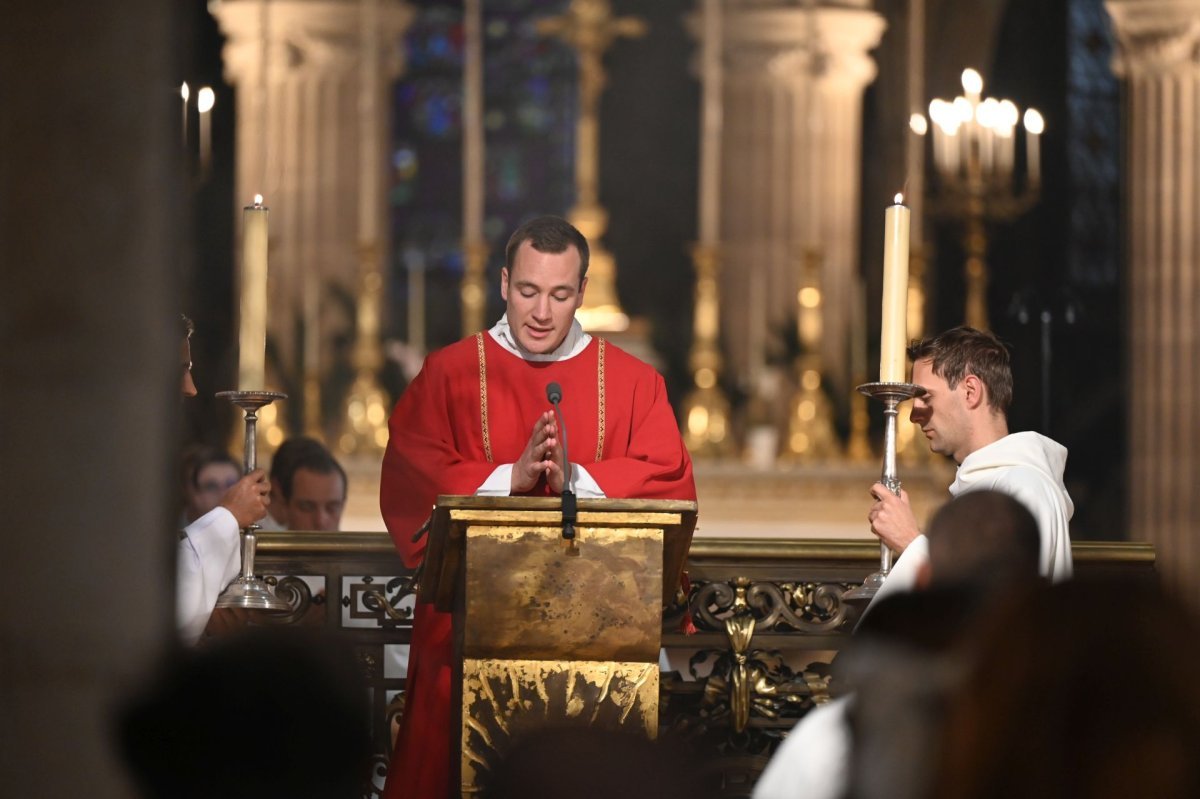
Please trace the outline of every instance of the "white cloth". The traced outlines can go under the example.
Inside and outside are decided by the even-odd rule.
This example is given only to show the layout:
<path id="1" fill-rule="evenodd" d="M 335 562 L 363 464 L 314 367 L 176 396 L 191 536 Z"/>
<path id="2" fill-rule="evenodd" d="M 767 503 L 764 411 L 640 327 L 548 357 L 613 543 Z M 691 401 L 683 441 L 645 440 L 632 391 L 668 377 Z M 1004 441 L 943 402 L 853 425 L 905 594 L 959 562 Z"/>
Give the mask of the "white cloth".
<path id="1" fill-rule="evenodd" d="M 489 331 L 489 335 L 505 349 L 523 359 L 530 361 L 561 361 L 577 356 L 590 344 L 592 337 L 584 331 L 577 320 L 573 320 L 570 328 L 562 343 L 553 352 L 541 354 L 531 353 L 521 347 L 512 333 L 505 313 Z M 514 463 L 499 465 L 474 493 L 484 496 L 509 496 L 511 492 L 511 474 Z M 581 498 L 605 498 L 605 493 L 582 465 L 572 463 L 568 483 L 575 494 Z"/>
<path id="2" fill-rule="evenodd" d="M 221 591 L 236 577 L 241 568 L 239 527 L 235 518 L 228 509 L 219 506 L 186 527 L 177 548 L 177 626 L 184 643 L 194 644 L 203 632 Z"/>
<path id="3" fill-rule="evenodd" d="M 847 788 L 851 741 L 846 712 L 851 697 L 847 695 L 813 707 L 796 725 L 779 746 L 756 784 L 752 795 L 754 799 L 841 799 Z"/>
<path id="4" fill-rule="evenodd" d="M 1057 582 L 1068 579 L 1074 574 L 1068 523 L 1075 509 L 1063 481 L 1068 450 L 1051 439 L 1035 432 L 1020 432 L 1010 434 L 969 454 L 960 465 L 949 491 L 955 497 L 977 490 L 996 490 L 1012 496 L 1028 508 L 1037 521 L 1041 539 L 1039 572 Z M 905 549 L 864 613 L 883 597 L 899 591 L 913 591 L 921 564 L 928 561 L 928 542 L 922 534 Z"/>

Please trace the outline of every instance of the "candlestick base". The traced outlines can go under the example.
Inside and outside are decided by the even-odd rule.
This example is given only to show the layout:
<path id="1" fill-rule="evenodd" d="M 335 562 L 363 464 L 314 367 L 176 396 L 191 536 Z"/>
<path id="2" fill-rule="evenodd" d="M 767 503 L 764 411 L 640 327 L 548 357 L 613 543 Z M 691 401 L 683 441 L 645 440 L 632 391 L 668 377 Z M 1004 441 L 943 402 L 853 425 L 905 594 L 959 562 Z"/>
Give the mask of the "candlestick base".
<path id="1" fill-rule="evenodd" d="M 235 608 L 284 612 L 292 609 L 288 603 L 276 597 L 262 578 L 254 574 L 257 524 L 252 524 L 242 529 L 242 565 L 241 574 L 231 582 L 217 599 L 215 608 Z M 262 390 L 219 391 L 216 396 L 226 399 L 245 412 L 244 470 L 247 475 L 257 468 L 256 427 L 258 410 L 278 400 L 288 397 L 284 393 Z"/>
<path id="2" fill-rule="evenodd" d="M 884 403 L 885 427 L 883 467 L 880 480 L 894 495 L 900 496 L 901 484 L 897 474 L 896 461 L 897 442 L 896 423 L 899 403 L 926 393 L 924 387 L 912 383 L 880 381 L 858 385 L 857 392 Z M 869 602 L 879 591 L 891 570 L 892 553 L 887 544 L 880 541 L 880 569 L 867 577 L 860 586 L 846 592 L 842 597 L 848 602 Z"/>

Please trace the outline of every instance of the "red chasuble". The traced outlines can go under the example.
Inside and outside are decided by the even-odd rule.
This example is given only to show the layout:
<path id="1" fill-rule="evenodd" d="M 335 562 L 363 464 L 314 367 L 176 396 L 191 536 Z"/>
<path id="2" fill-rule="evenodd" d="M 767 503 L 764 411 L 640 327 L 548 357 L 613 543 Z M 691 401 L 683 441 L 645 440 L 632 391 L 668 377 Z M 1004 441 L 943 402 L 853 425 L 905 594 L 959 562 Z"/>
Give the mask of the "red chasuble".
<path id="1" fill-rule="evenodd" d="M 503 348 L 488 333 L 481 333 L 431 354 L 394 409 L 389 425 L 390 437 L 382 468 L 380 510 L 406 566 L 415 567 L 424 556 L 425 540 L 414 544 L 412 537 L 428 517 L 438 494 L 472 495 L 498 466 L 516 462 L 527 444 L 538 416 L 551 408 L 544 393 L 547 383 L 558 382 L 564 391 L 561 409 L 565 418 L 571 462 L 582 465 L 609 498 L 696 499 L 692 465 L 680 435 L 661 376 L 647 364 L 595 337 L 579 355 L 554 362 L 527 361 Z M 449 731 L 452 727 L 450 700 L 452 636 L 450 615 L 436 612 L 430 604 L 417 604 L 408 672 L 408 694 L 400 733 L 384 793 L 385 798 L 439 799 L 451 795 Z M 530 494 L 551 495 L 543 476 Z"/>

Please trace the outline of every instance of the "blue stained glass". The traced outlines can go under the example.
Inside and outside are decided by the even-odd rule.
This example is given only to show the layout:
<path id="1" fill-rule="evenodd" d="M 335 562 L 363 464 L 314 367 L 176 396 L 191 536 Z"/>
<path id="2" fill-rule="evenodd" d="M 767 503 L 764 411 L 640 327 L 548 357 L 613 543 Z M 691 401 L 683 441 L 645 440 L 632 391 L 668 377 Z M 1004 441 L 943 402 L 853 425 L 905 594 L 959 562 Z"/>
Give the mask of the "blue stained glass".
<path id="1" fill-rule="evenodd" d="M 389 192 L 395 257 L 392 278 L 393 331 L 405 330 L 407 303 L 402 302 L 410 259 L 401 258 L 400 253 L 418 251 L 427 274 L 428 344 L 432 348 L 455 340 L 460 334 L 457 283 L 465 269 L 462 248 L 462 74 L 465 42 L 462 4 L 434 0 L 408 0 L 418 13 L 406 36 L 407 68 L 394 93 L 393 169 Z M 574 146 L 577 68 L 572 50 L 556 39 L 539 36 L 535 20 L 564 12 L 567 0 L 512 0 L 502 5 L 484 3 L 485 234 L 490 248 L 489 279 L 493 284 L 503 263 L 503 247 L 512 228 L 536 213 L 566 213 L 574 199 Z M 498 292 L 489 292 L 492 319 L 500 314 Z"/>
<path id="2" fill-rule="evenodd" d="M 1118 280 L 1120 247 L 1118 237 L 1120 215 L 1119 192 L 1119 87 L 1110 67 L 1114 46 L 1108 19 L 1101 0 L 1070 0 L 1067 19 L 1068 31 L 1067 105 L 1068 115 L 1068 161 L 1073 189 L 1071 194 L 1069 272 L 1072 281 L 1082 286 L 1112 286 Z"/>

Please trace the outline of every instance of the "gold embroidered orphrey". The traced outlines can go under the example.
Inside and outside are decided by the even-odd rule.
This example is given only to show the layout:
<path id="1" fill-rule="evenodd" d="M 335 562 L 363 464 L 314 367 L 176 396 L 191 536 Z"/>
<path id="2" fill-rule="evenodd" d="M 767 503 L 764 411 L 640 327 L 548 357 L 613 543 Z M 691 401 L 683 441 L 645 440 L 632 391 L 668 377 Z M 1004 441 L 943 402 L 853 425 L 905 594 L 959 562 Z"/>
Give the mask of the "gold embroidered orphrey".
<path id="1" fill-rule="evenodd" d="M 486 355 L 483 332 L 478 332 L 476 336 L 478 368 L 479 376 L 482 441 L 487 462 L 492 463 L 493 459 L 491 447 L 488 408 L 487 375 Z M 602 460 L 604 445 L 606 417 L 605 363 L 606 340 L 598 339 L 597 379 L 598 391 L 598 431 L 596 455 L 596 462 Z"/>

